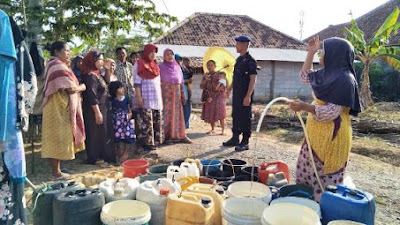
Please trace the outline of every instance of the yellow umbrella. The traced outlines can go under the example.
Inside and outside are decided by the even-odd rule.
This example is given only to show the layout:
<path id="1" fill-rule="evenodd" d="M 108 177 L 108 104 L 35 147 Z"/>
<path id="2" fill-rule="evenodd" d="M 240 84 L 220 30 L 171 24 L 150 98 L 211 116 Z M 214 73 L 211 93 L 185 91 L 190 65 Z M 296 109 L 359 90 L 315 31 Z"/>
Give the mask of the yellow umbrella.
<path id="1" fill-rule="evenodd" d="M 209 60 L 214 60 L 216 63 L 216 69 L 215 71 L 225 72 L 227 79 L 228 83 L 232 82 L 234 67 L 236 60 L 234 56 L 225 49 L 221 47 L 213 46 L 215 47 L 212 47 L 208 48 L 203 57 L 203 70 L 208 73 L 207 65 L 206 65 Z"/>

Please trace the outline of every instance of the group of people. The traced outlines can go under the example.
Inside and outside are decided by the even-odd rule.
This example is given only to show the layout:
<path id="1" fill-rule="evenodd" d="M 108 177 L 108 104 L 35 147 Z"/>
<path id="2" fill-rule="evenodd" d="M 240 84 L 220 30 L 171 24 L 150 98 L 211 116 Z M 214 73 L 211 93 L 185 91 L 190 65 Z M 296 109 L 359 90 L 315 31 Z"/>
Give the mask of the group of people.
<path id="1" fill-rule="evenodd" d="M 170 49 L 163 51 L 163 62 L 156 63 L 157 46 L 148 43 L 140 54 L 133 54 L 132 61 L 128 63 L 126 50 L 122 47 L 116 50 L 117 60 L 105 59 L 101 52 L 91 51 L 80 62 L 73 63 L 73 71 L 69 67 L 70 51 L 68 45 L 62 42 L 55 42 L 51 49 L 52 58 L 47 66 L 43 116 L 43 157 L 51 159 L 54 179 L 66 179 L 68 175 L 60 171 L 60 160 L 73 159 L 76 152 L 87 149 L 88 163 L 102 165 L 107 161 L 120 163 L 127 159 L 129 144 L 135 142 L 146 151 L 154 150 L 159 144 L 192 143 L 185 132 L 189 125 L 191 90 L 191 78 L 193 71 L 188 62 L 182 62 L 181 57 Z M 318 38 L 314 38 L 309 43 L 307 56 L 300 74 L 303 82 L 311 85 L 315 101 L 311 104 L 300 101 L 290 101 L 289 106 L 292 110 L 308 112 L 307 130 L 312 147 L 305 141 L 299 155 L 295 182 L 313 187 L 317 201 L 324 187 L 341 183 L 347 163 L 351 146 L 351 134 L 350 115 L 356 116 L 361 110 L 357 92 L 358 87 L 353 66 L 354 49 L 348 41 L 338 38 L 333 38 L 320 42 Z M 235 39 L 237 52 L 241 55 L 236 59 L 232 83 L 227 83 L 226 74 L 216 70 L 218 62 L 211 60 L 207 62 L 208 72 L 204 74 L 200 86 L 203 91 L 201 99 L 203 105 L 201 118 L 212 126 L 209 135 L 216 135 L 215 124 L 219 121 L 222 129 L 221 134 L 225 133 L 226 102 L 232 90 L 232 137 L 222 145 L 235 148 L 236 151 L 248 150 L 251 133 L 252 105 L 258 65 L 248 52 L 250 37 L 240 36 Z M 323 69 L 312 71 L 314 56 L 318 51 Z M 312 167 L 315 160 L 318 177 Z M 314 160 L 312 160 L 308 152 L 310 146 Z M 80 64 L 80 70 L 75 69 Z M 109 148 L 116 149 L 110 152 Z"/>
<path id="2" fill-rule="evenodd" d="M 116 60 L 105 58 L 103 53 L 98 51 L 91 51 L 85 56 L 76 56 L 70 64 L 70 48 L 67 43 L 56 41 L 49 48 L 52 57 L 47 64 L 45 74 L 46 78 L 43 101 L 42 156 L 51 160 L 53 180 L 68 179 L 70 175 L 61 171 L 60 160 L 71 160 L 75 158 L 75 154 L 85 149 L 87 153 L 87 163 L 107 167 L 109 163 L 120 164 L 128 159 L 130 145 L 136 142 L 138 151 L 149 151 L 154 150 L 161 144 L 192 143 L 185 132 L 188 127 L 191 108 L 191 78 L 194 72 L 187 59 L 184 64 L 182 58 L 170 49 L 164 51 L 163 62 L 157 63 L 155 59 L 158 48 L 152 44 L 145 45 L 142 52 L 132 53 L 128 62 L 126 49 L 122 47 L 116 49 Z"/>

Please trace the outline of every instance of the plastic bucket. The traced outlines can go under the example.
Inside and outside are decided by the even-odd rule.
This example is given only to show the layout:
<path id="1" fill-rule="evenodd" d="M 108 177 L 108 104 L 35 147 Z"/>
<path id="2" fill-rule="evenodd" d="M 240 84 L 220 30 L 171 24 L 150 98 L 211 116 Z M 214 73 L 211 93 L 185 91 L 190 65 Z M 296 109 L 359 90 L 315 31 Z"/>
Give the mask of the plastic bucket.
<path id="1" fill-rule="evenodd" d="M 239 175 L 240 174 L 242 169 L 247 163 L 246 161 L 238 159 L 226 159 L 222 161 L 223 171 L 231 172 L 232 174 L 232 166 L 234 169 L 234 173 L 235 175 Z"/>
<path id="2" fill-rule="evenodd" d="M 364 225 L 366 224 L 362 223 L 346 220 L 334 220 L 336 221 L 332 221 L 327 224 L 329 225 Z"/>
<path id="3" fill-rule="evenodd" d="M 138 201 L 134 200 L 119 200 L 117 201 L 111 202 L 103 206 L 101 214 L 101 220 L 104 225 L 147 225 L 151 218 L 151 213 L 149 205 L 143 202 Z"/>
<path id="4" fill-rule="evenodd" d="M 251 198 L 255 198 L 260 200 L 267 204 L 271 201 L 272 197 L 269 187 L 263 184 L 257 182 L 241 181 L 240 182 L 236 182 L 229 185 L 228 188 L 227 193 L 229 197 L 234 197 Z"/>
<path id="5" fill-rule="evenodd" d="M 200 161 L 203 166 L 203 174 L 206 175 L 207 175 L 207 171 L 210 172 L 219 171 L 221 166 L 221 162 L 218 160 L 202 160 Z"/>
<path id="6" fill-rule="evenodd" d="M 252 173 L 252 171 L 253 167 L 251 166 L 246 166 L 248 167 L 243 167 L 241 172 L 243 173 L 241 174 L 247 174 L 251 175 Z M 258 168 L 256 165 L 254 168 L 254 175 L 258 175 Z"/>
<path id="7" fill-rule="evenodd" d="M 258 182 L 259 180 L 258 176 L 257 175 L 253 175 L 253 180 L 252 177 L 250 174 L 239 174 L 241 175 L 237 175 L 233 180 L 234 181 L 251 181 Z"/>
<path id="8" fill-rule="evenodd" d="M 280 197 L 289 197 L 289 196 L 306 198 L 313 199 L 313 194 L 314 192 L 312 187 L 300 184 L 289 184 L 280 188 Z"/>
<path id="9" fill-rule="evenodd" d="M 149 167 L 149 163 L 147 160 L 139 159 L 131 159 L 133 160 L 128 160 L 124 162 L 123 162 L 122 166 L 124 170 L 124 177 L 134 178 L 139 175 L 143 175 L 146 174 L 147 168 Z"/>
<path id="10" fill-rule="evenodd" d="M 156 180 L 160 178 L 165 178 L 164 176 L 158 175 L 140 175 L 142 176 L 137 176 L 135 179 L 139 181 L 139 183 L 142 183 L 146 181 L 152 181 Z"/>
<path id="11" fill-rule="evenodd" d="M 281 203 L 279 204 L 272 205 L 265 209 L 262 216 L 262 225 L 317 225 L 321 225 L 320 219 L 318 215 L 314 211 L 307 207 L 301 205 L 288 203 Z"/>
<path id="12" fill-rule="evenodd" d="M 232 181 L 234 178 L 234 176 L 232 172 L 222 171 L 213 171 L 208 173 L 207 177 L 214 179 L 218 181 Z"/>
<path id="13" fill-rule="evenodd" d="M 148 168 L 147 173 L 150 175 L 159 175 L 165 177 L 166 177 L 167 173 L 167 169 L 169 165 L 167 164 L 161 164 L 163 165 L 158 165 L 150 166 L 152 167 Z"/>
<path id="14" fill-rule="evenodd" d="M 261 225 L 261 219 L 263 212 L 268 206 L 266 203 L 256 199 L 246 198 L 230 198 L 225 201 L 223 205 L 223 217 L 226 221 L 228 225 Z"/>
<path id="15" fill-rule="evenodd" d="M 279 204 L 284 203 L 290 203 L 302 205 L 307 207 L 311 209 L 315 212 L 316 212 L 319 217 L 321 218 L 321 208 L 319 204 L 312 200 L 306 198 L 294 197 L 281 197 L 283 198 L 278 198 L 272 201 L 270 204 L 271 205 Z"/>
<path id="16" fill-rule="evenodd" d="M 178 159 L 178 160 L 173 161 L 172 160 L 171 165 L 180 167 L 180 165 L 186 160 L 182 159 Z"/>

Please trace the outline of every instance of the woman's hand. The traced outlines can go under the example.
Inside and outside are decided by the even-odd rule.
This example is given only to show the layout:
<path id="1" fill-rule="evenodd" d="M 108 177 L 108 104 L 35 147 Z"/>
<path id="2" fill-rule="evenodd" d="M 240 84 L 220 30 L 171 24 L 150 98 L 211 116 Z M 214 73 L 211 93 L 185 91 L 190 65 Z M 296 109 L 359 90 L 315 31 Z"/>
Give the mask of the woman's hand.
<path id="1" fill-rule="evenodd" d="M 300 101 L 290 101 L 289 104 L 289 108 L 294 111 L 297 112 L 303 110 L 304 102 Z"/>
<path id="2" fill-rule="evenodd" d="M 245 96 L 245 98 L 243 100 L 243 106 L 250 106 L 251 98 L 252 97 Z"/>
<path id="3" fill-rule="evenodd" d="M 103 124 L 103 115 L 100 113 L 95 113 L 95 116 L 96 124 L 99 125 Z"/>
<path id="4" fill-rule="evenodd" d="M 86 85 L 84 84 L 80 84 L 79 87 L 79 92 L 82 92 L 86 90 Z"/>
<path id="5" fill-rule="evenodd" d="M 308 51 L 314 54 L 321 48 L 322 44 L 322 43 L 319 38 L 319 36 L 316 36 L 312 38 L 308 43 L 308 48 L 307 46 Z"/>
<path id="6" fill-rule="evenodd" d="M 128 121 L 132 119 L 132 113 L 130 111 L 127 115 L 128 119 L 127 117 Z"/>
<path id="7" fill-rule="evenodd" d="M 139 96 L 136 100 L 136 102 L 139 108 L 142 108 L 143 106 L 143 99 L 140 97 Z"/>

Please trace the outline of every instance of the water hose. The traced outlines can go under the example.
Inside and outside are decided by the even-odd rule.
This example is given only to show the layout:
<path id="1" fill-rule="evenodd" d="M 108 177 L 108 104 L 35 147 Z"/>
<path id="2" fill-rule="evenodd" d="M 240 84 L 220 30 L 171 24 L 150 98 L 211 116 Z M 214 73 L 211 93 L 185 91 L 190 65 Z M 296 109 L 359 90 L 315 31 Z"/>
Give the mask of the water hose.
<path id="1" fill-rule="evenodd" d="M 322 183 L 318 174 L 318 170 L 317 170 L 312 151 L 311 144 L 309 138 L 304 121 L 303 120 L 300 112 L 296 112 L 296 114 L 300 122 L 304 132 L 306 143 L 307 141 L 307 147 L 314 171 L 318 183 L 322 191 L 326 190 L 322 184 Z M 256 132 L 259 133 L 261 128 L 262 123 L 266 113 L 272 105 L 279 101 L 288 102 L 293 101 L 285 97 L 278 97 L 269 102 L 263 111 L 257 125 Z M 257 147 L 257 139 L 259 138 L 256 138 L 256 145 L 254 151 L 254 159 L 256 151 Z"/>

